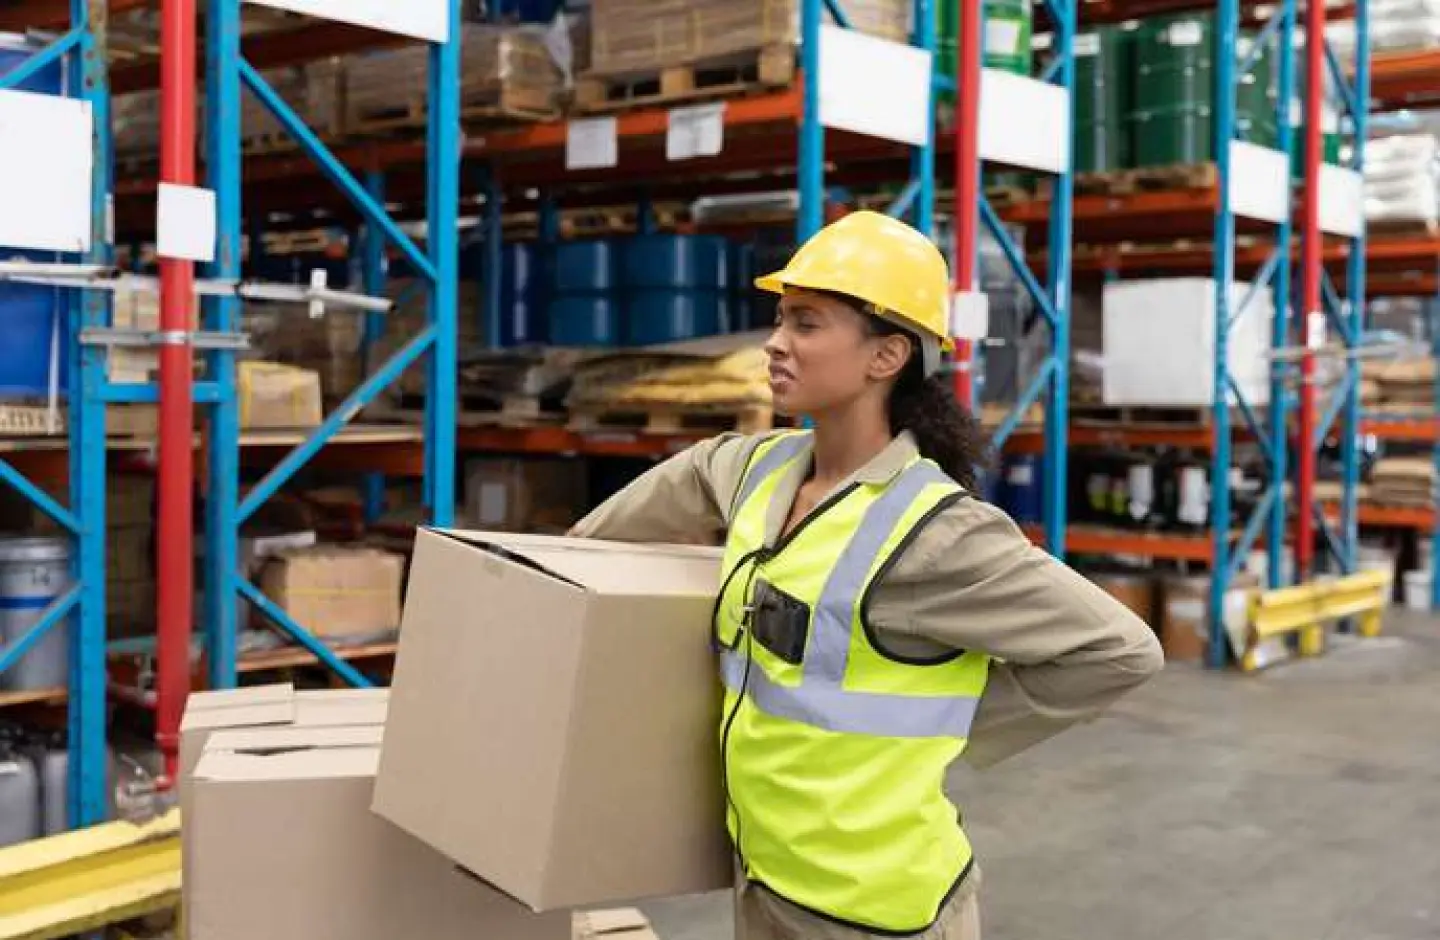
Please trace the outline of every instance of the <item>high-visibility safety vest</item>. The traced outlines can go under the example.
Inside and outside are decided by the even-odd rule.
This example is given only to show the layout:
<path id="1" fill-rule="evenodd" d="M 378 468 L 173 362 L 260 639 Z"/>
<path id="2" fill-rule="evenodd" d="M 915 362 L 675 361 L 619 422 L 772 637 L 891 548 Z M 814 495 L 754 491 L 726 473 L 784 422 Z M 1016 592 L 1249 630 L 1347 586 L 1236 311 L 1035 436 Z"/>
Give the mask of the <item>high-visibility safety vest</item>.
<path id="1" fill-rule="evenodd" d="M 962 753 L 988 675 L 989 656 L 960 651 L 930 660 L 904 660 L 885 654 L 874 643 L 864 616 L 870 591 L 926 523 L 965 493 L 932 462 L 918 458 L 883 485 L 857 484 L 837 493 L 773 546 L 765 545 L 766 514 L 780 479 L 805 450 L 808 434 L 795 432 L 764 441 L 753 455 L 734 503 L 715 623 L 725 695 L 721 731 L 729 829 L 747 876 L 800 907 L 862 929 L 901 934 L 926 930 L 970 869 L 973 850 L 943 789 L 946 768 Z"/>

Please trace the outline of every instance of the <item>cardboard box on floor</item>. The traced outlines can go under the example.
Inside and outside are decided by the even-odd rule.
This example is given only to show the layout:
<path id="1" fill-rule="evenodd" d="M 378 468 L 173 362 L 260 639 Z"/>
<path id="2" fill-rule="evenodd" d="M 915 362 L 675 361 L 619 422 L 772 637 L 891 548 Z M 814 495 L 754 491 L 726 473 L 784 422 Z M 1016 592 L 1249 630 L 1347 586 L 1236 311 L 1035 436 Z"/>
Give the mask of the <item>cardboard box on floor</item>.
<path id="1" fill-rule="evenodd" d="M 193 815 L 191 779 L 196 766 L 211 736 L 229 730 L 246 729 L 376 727 L 384 725 L 390 692 L 386 689 L 297 691 L 289 683 L 229 690 L 193 693 L 189 696 L 181 727 L 180 760 L 178 787 L 182 819 L 191 819 Z M 192 827 L 185 824 L 182 828 L 182 898 L 187 910 L 189 905 L 190 866 L 195 854 L 191 839 Z"/>
<path id="2" fill-rule="evenodd" d="M 730 886 L 733 859 L 724 826 L 717 732 L 721 698 L 711 640 L 711 611 L 721 572 L 717 551 L 690 547 L 643 547 L 570 539 L 421 529 L 416 538 L 374 810 L 535 910 L 587 907 L 646 897 L 696 893 Z"/>
<path id="3" fill-rule="evenodd" d="M 537 914 L 460 870 L 444 856 L 369 811 L 374 778 L 380 758 L 381 727 L 285 728 L 219 732 L 211 737 L 196 768 L 191 786 L 193 810 L 185 819 L 195 854 L 186 872 L 188 903 L 185 919 L 191 940 L 246 940 L 258 936 L 279 940 L 343 937 L 352 940 L 392 940 L 403 937 L 463 940 L 490 936 L 516 940 L 567 940 L 573 931 L 570 913 Z"/>

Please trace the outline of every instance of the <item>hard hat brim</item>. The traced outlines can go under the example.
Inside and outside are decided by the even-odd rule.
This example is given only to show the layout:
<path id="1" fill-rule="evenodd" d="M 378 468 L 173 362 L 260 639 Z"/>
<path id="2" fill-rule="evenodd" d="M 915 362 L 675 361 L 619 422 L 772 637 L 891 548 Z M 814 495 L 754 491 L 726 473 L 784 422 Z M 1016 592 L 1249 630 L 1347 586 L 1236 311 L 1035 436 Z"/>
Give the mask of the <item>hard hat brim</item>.
<path id="1" fill-rule="evenodd" d="M 776 294 L 783 294 L 787 286 L 805 289 L 825 289 L 821 287 L 812 287 L 789 276 L 787 270 L 782 270 L 755 278 L 753 283 L 757 289 Z M 945 353 L 953 352 L 955 348 L 954 338 L 947 336 L 938 336 L 941 351 Z M 902 321 L 905 326 L 928 336 L 934 336 L 924 327 L 898 315 L 896 319 Z"/>

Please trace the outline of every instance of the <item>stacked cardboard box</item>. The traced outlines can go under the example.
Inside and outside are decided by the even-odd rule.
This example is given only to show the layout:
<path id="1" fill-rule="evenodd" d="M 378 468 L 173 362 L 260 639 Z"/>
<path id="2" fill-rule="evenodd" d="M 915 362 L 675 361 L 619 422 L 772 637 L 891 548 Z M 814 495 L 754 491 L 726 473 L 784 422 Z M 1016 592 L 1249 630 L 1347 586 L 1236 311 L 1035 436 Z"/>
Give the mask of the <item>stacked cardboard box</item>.
<path id="1" fill-rule="evenodd" d="M 106 580 L 107 610 L 111 636 L 118 637 L 149 635 L 154 632 L 156 593 L 154 566 L 154 503 L 157 496 L 153 477 L 128 475 L 111 475 L 107 481 L 107 545 L 107 576 Z"/>
<path id="2" fill-rule="evenodd" d="M 590 21 L 590 75 L 619 76 L 634 73 L 656 72 L 669 67 L 707 63 L 777 47 L 793 47 L 799 39 L 798 0 L 593 0 Z M 850 0 L 844 6 L 853 26 L 870 34 L 904 42 L 909 32 L 910 5 L 906 0 Z"/>
<path id="3" fill-rule="evenodd" d="M 562 534 L 580 518 L 586 507 L 587 483 L 586 464 L 582 461 L 563 458 L 514 459 L 510 458 L 478 458 L 467 463 L 465 479 L 465 523 L 473 527 L 496 531 Z"/>
<path id="4" fill-rule="evenodd" d="M 405 557 L 369 547 L 319 546 L 281 550 L 263 565 L 259 586 L 264 593 L 300 625 L 321 639 L 356 642 L 381 638 L 393 632 L 401 622 L 400 609 Z"/>
<path id="5" fill-rule="evenodd" d="M 237 393 L 241 428 L 252 430 L 311 428 L 319 425 L 324 420 L 324 407 L 320 376 L 316 372 L 279 363 L 260 361 L 244 361 L 237 366 Z"/>
<path id="6" fill-rule="evenodd" d="M 720 721 L 720 698 L 711 643 L 711 617 L 720 575 L 719 555 L 713 549 L 624 545 L 558 538 L 423 530 L 417 536 L 373 809 L 466 869 L 538 912 L 721 889 L 731 884 L 733 860 L 724 820 L 720 757 L 713 738 Z"/>
<path id="7" fill-rule="evenodd" d="M 461 43 L 462 75 L 460 92 L 462 115 L 474 118 L 498 116 L 539 120 L 557 116 L 569 63 L 558 62 L 547 47 L 543 30 L 530 27 L 466 24 Z M 344 84 L 345 130 L 354 135 L 423 126 L 427 113 L 426 79 L 428 64 L 428 46 L 413 44 L 394 49 L 376 52 L 346 63 Z"/>
<path id="8" fill-rule="evenodd" d="M 329 312 L 320 317 L 309 317 L 304 308 L 291 304 L 250 304 L 245 307 L 244 325 L 254 347 L 265 360 L 313 371 L 319 375 L 325 403 L 336 403 L 354 390 L 364 376 L 364 364 L 361 355 L 363 317 L 344 311 Z"/>
<path id="9" fill-rule="evenodd" d="M 260 935 L 280 940 L 336 936 L 390 940 L 397 937 L 460 938 L 491 936 L 517 940 L 614 937 L 618 940 L 656 940 L 643 917 L 634 911 L 538 914 L 457 868 L 449 859 L 370 812 L 370 798 L 383 741 L 388 695 L 382 691 L 297 693 L 285 685 L 192 696 L 182 730 L 180 795 L 185 824 L 182 836 L 185 923 L 191 940 L 226 940 Z"/>

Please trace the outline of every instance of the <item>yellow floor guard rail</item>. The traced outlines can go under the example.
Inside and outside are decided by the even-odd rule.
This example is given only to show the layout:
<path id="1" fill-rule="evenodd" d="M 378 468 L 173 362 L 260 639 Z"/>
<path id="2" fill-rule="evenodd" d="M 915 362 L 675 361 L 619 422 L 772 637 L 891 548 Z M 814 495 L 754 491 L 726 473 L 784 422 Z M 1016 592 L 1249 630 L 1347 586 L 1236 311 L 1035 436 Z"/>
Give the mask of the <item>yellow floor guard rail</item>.
<path id="1" fill-rule="evenodd" d="M 1364 571 L 1355 574 L 1276 590 L 1256 592 L 1251 599 L 1248 612 L 1250 641 L 1241 662 L 1241 668 L 1250 671 L 1260 667 L 1258 649 L 1265 641 L 1289 634 L 1297 634 L 1300 656 L 1314 656 L 1324 650 L 1325 624 L 1347 618 L 1355 618 L 1359 635 L 1369 637 L 1378 635 L 1392 588 L 1392 576 L 1386 571 Z"/>
<path id="2" fill-rule="evenodd" d="M 0 940 L 49 940 L 86 932 L 174 907 L 179 902 L 181 882 L 180 812 L 176 808 L 148 823 L 114 822 L 0 850 Z"/>

